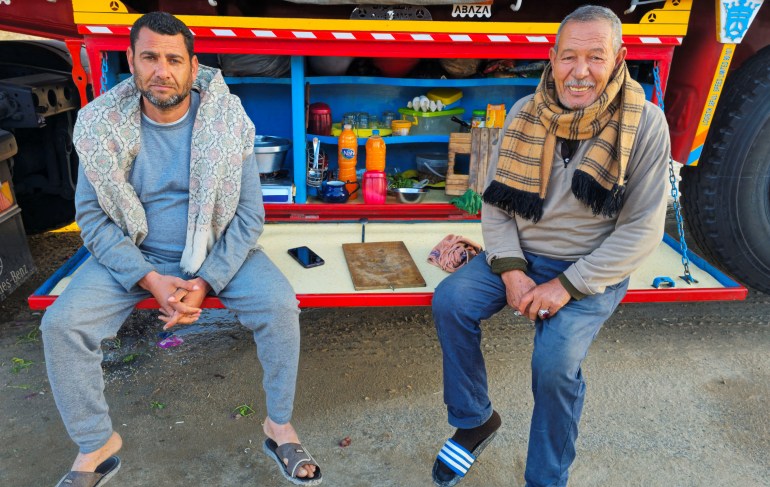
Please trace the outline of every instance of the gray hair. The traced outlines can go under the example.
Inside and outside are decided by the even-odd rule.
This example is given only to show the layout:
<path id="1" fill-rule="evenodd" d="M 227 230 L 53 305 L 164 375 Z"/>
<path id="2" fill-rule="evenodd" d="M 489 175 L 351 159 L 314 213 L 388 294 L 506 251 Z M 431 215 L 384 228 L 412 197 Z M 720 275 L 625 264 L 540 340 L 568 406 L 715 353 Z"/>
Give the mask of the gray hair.
<path id="1" fill-rule="evenodd" d="M 600 6 L 590 5 L 585 5 L 578 8 L 563 19 L 557 31 L 554 48 L 558 51 L 559 38 L 562 30 L 569 21 L 579 22 L 607 21 L 610 25 L 612 30 L 612 43 L 615 55 L 620 50 L 622 43 L 622 23 L 616 14 L 608 8 Z"/>

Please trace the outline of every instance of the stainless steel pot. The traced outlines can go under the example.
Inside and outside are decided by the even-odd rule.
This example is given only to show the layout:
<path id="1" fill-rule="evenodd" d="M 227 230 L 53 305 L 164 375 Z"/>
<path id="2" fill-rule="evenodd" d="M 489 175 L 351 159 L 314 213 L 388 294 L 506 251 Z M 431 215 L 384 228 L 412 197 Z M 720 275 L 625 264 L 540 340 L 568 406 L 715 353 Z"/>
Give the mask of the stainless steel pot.
<path id="1" fill-rule="evenodd" d="M 256 135 L 254 145 L 254 152 L 260 174 L 269 174 L 280 170 L 286 156 L 288 150 L 291 145 L 290 140 L 284 138 L 272 136 Z"/>

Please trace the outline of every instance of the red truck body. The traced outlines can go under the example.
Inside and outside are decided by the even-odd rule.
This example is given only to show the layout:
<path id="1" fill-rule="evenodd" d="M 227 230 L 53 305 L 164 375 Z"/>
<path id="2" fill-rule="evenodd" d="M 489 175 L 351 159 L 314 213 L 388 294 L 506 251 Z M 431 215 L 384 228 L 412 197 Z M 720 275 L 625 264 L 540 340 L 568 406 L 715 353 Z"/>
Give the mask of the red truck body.
<path id="1" fill-rule="evenodd" d="M 310 2 L 268 1 L 264 2 L 155 0 L 141 1 L 74 0 L 70 1 L 30 0 L 0 7 L 0 29 L 66 41 L 73 58 L 73 78 L 83 104 L 106 83 L 108 88 L 118 80 L 121 54 L 128 47 L 130 25 L 143 11 L 164 10 L 179 16 L 194 31 L 197 53 L 292 56 L 291 101 L 296 102 L 324 91 L 333 80 L 305 78 L 303 60 L 318 56 L 402 59 L 479 59 L 545 60 L 554 42 L 559 21 L 576 6 L 568 2 L 550 2 L 547 9 L 532 2 L 480 2 L 473 7 L 445 4 L 411 8 L 412 19 L 390 20 L 376 17 L 384 12 L 395 16 L 406 15 L 403 6 L 378 7 L 369 5 L 315 5 Z M 712 187 L 704 183 L 695 166 L 717 165 L 720 171 L 732 162 L 715 159 L 714 132 L 725 129 L 729 109 L 721 93 L 744 64 L 755 65 L 757 57 L 765 58 L 770 39 L 770 7 L 762 6 L 761 1 L 737 0 L 727 3 L 681 0 L 642 3 L 635 1 L 602 1 L 622 19 L 629 62 L 638 62 L 642 69 L 653 67 L 665 99 L 660 101 L 650 79 L 651 100 L 665 106 L 671 134 L 673 159 L 687 166 L 682 190 L 687 224 L 708 258 L 749 284 L 769 291 L 770 255 L 757 255 L 742 263 L 728 255 L 730 246 L 755 248 L 765 233 L 746 238 L 744 228 L 753 219 L 767 227 L 766 236 L 770 239 L 770 189 L 759 187 L 757 199 L 731 206 L 711 199 Z M 305 179 L 296 175 L 305 169 L 304 151 L 294 151 L 292 165 L 296 190 L 293 203 L 268 206 L 269 221 L 351 220 L 370 216 L 384 220 L 469 219 L 447 203 L 427 204 L 411 209 L 346 205 L 342 208 L 315 203 L 297 182 Z M 305 142 L 312 136 L 297 122 L 291 124 L 289 137 Z M 78 61 L 84 44 L 91 68 L 89 76 Z M 758 132 L 767 121 L 761 114 L 748 132 Z M 472 18 L 457 15 L 472 9 L 485 16 Z M 292 107 L 294 119 L 302 116 L 302 108 Z M 745 214 L 748 207 L 756 207 L 757 215 Z M 735 174 L 726 173 L 720 177 L 734 180 Z M 729 218 L 731 225 L 712 220 Z M 734 189 L 725 200 L 736 200 Z M 763 159 L 749 152 L 749 160 Z M 738 160 L 732 167 L 747 166 Z M 307 81 L 303 98 L 302 81 Z M 754 145 L 756 136 L 746 139 Z"/>

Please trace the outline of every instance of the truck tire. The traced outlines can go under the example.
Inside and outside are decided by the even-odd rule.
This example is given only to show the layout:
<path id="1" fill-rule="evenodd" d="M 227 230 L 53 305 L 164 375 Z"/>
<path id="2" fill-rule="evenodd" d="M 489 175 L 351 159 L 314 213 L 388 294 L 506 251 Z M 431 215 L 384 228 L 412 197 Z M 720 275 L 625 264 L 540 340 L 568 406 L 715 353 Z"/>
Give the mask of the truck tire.
<path id="1" fill-rule="evenodd" d="M 719 103 L 697 167 L 685 167 L 682 171 L 682 206 L 688 230 L 707 259 L 723 268 L 743 283 L 766 293 L 770 293 L 770 47 L 761 50 L 728 76 L 724 92 Z"/>

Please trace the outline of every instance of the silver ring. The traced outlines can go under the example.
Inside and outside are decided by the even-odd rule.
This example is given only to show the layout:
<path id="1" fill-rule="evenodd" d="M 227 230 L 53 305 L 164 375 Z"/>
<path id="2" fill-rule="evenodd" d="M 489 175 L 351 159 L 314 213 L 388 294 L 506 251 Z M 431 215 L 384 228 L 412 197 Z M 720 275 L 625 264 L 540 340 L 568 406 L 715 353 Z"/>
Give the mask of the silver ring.
<path id="1" fill-rule="evenodd" d="M 515 316 L 522 316 L 522 313 L 520 311 L 516 310 L 514 310 L 513 313 Z"/>
<path id="2" fill-rule="evenodd" d="M 540 309 L 537 314 L 542 319 L 548 319 L 550 316 L 550 311 L 547 309 Z"/>

